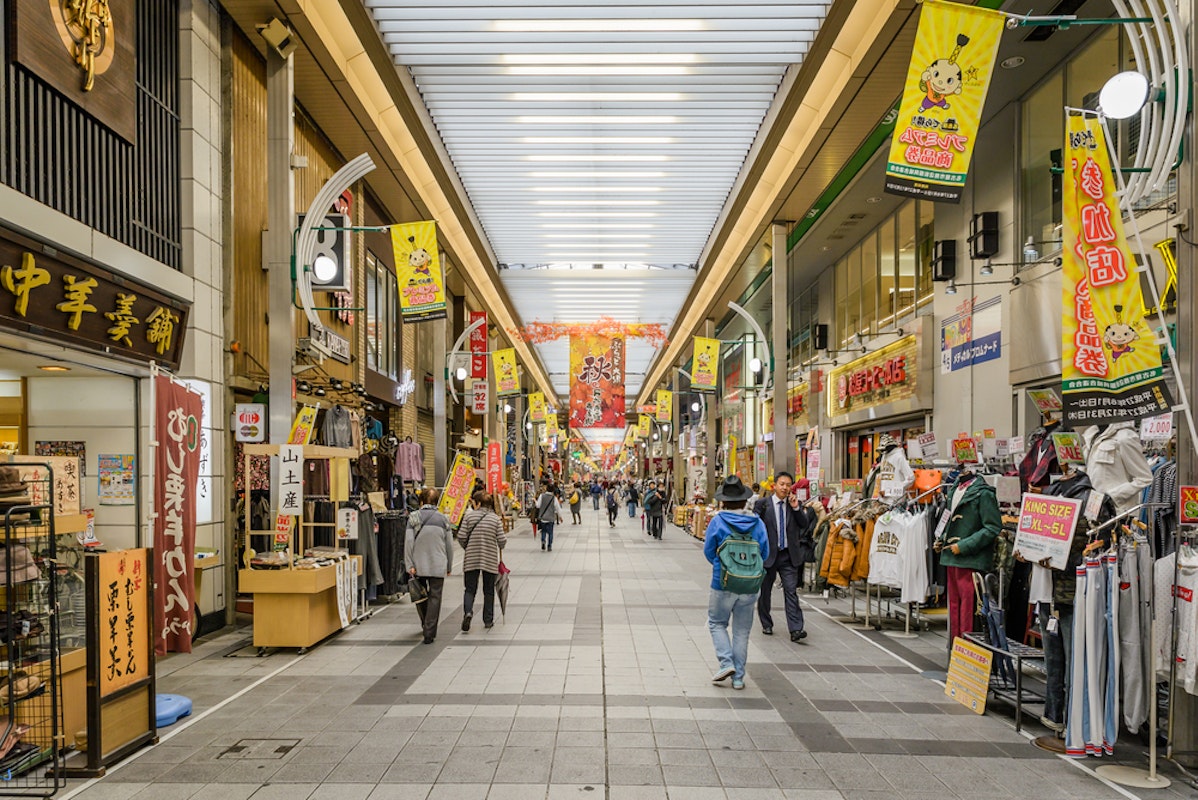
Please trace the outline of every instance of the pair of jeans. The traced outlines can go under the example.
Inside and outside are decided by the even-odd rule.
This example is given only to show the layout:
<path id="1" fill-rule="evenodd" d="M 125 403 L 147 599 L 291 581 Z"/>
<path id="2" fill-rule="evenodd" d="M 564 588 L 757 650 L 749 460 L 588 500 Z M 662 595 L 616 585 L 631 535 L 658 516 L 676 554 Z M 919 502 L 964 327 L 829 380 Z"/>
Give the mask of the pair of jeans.
<path id="1" fill-rule="evenodd" d="M 973 578 L 975 570 L 960 567 L 948 566 L 946 570 L 949 623 L 949 646 L 951 651 L 952 642 L 955 638 L 974 631 L 974 623 L 976 602 Z"/>
<path id="2" fill-rule="evenodd" d="M 541 522 L 539 525 L 542 545 L 551 548 L 553 544 L 553 536 L 555 523 L 549 523 Z"/>
<path id="3" fill-rule="evenodd" d="M 781 579 L 788 632 L 792 634 L 798 633 L 804 630 L 804 619 L 797 592 L 801 567 L 792 563 L 787 549 L 777 553 L 773 565 L 766 568 L 757 607 L 758 616 L 763 629 L 773 629 L 773 620 L 771 612 L 772 591 L 776 577 Z"/>
<path id="4" fill-rule="evenodd" d="M 1055 606 L 1059 618 L 1056 632 L 1048 632 L 1048 622 L 1052 614 L 1052 605 L 1048 603 L 1039 603 L 1037 612 L 1045 659 L 1046 684 L 1045 707 L 1044 717 L 1055 723 L 1065 723 L 1066 708 L 1066 682 L 1070 670 L 1074 607 L 1064 604 Z"/>
<path id="5" fill-rule="evenodd" d="M 709 595 L 708 624 L 720 669 L 732 666 L 735 670 L 734 678 L 739 681 L 744 679 L 749 637 L 751 633 L 754 611 L 759 594 L 737 594 L 712 588 Z M 731 638 L 728 630 L 731 622 Z"/>
<path id="6" fill-rule="evenodd" d="M 609 525 L 613 526 L 618 513 L 618 506 L 612 505 L 608 507 Z"/>
<path id="7" fill-rule="evenodd" d="M 430 641 L 435 639 L 438 627 L 444 583 L 444 577 L 434 577 L 416 576 L 427 592 L 427 599 L 416 606 L 421 623 L 424 638 Z"/>
<path id="8" fill-rule="evenodd" d="M 629 518 L 634 518 L 636 515 L 636 509 L 637 505 L 635 501 L 628 501 L 628 514 Z"/>
<path id="9" fill-rule="evenodd" d="M 599 509 L 599 494 L 593 494 L 592 496 L 594 509 L 597 510 Z"/>
<path id="10" fill-rule="evenodd" d="M 648 515 L 648 533 L 659 540 L 662 536 L 664 516 L 660 516 Z"/>
<path id="11" fill-rule="evenodd" d="M 486 572 L 480 569 L 467 571 L 464 574 L 464 615 L 473 615 L 474 601 L 478 586 L 480 574 L 482 578 L 483 594 L 483 605 L 482 616 L 484 624 L 489 626 L 493 623 L 494 615 L 495 585 L 498 574 Z"/>

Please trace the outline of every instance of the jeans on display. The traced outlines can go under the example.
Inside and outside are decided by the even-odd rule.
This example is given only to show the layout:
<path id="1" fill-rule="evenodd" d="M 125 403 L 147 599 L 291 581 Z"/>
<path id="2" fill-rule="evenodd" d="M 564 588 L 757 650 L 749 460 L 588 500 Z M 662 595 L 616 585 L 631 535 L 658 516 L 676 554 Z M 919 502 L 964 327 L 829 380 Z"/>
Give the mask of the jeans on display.
<path id="1" fill-rule="evenodd" d="M 549 523 L 541 522 L 539 525 L 542 546 L 546 546 L 552 549 L 555 523 Z"/>
<path id="2" fill-rule="evenodd" d="M 464 614 L 473 615 L 474 600 L 477 592 L 480 574 L 482 576 L 483 594 L 483 604 L 482 617 L 485 625 L 492 625 L 494 617 L 494 609 L 496 574 L 487 572 L 481 570 L 471 570 L 464 573 Z"/>
<path id="3" fill-rule="evenodd" d="M 417 604 L 417 609 L 422 625 L 423 635 L 426 640 L 432 640 L 436 638 L 441 607 L 442 595 L 445 580 L 444 577 L 433 577 L 417 576 L 427 593 L 427 599 L 422 603 Z"/>
<path id="4" fill-rule="evenodd" d="M 648 533 L 659 540 L 662 536 L 664 516 L 648 515 Z"/>
<path id="5" fill-rule="evenodd" d="M 949 641 L 950 645 L 955 638 L 974 631 L 974 623 L 976 603 L 973 579 L 974 569 L 947 566 L 946 570 L 947 574 L 947 591 L 949 622 Z"/>
<path id="6" fill-rule="evenodd" d="M 772 590 L 776 577 L 781 579 L 788 632 L 793 634 L 804 630 L 804 619 L 797 592 L 800 572 L 800 567 L 793 564 L 790 559 L 789 551 L 783 551 L 778 553 L 772 566 L 765 569 L 764 579 L 757 604 L 758 617 L 764 629 L 773 629 L 773 620 L 771 612 Z"/>
<path id="7" fill-rule="evenodd" d="M 628 514 L 629 518 L 634 518 L 636 514 L 636 509 L 637 505 L 635 501 L 628 501 Z"/>
<path id="8" fill-rule="evenodd" d="M 1037 611 L 1045 658 L 1046 684 L 1045 709 L 1044 716 L 1049 720 L 1056 723 L 1064 723 L 1066 711 L 1066 681 L 1070 668 L 1074 609 L 1072 605 L 1059 605 L 1055 608 L 1059 616 L 1056 633 L 1048 632 L 1048 621 L 1051 616 L 1051 604 L 1041 602 Z"/>
<path id="9" fill-rule="evenodd" d="M 749 637 L 752 628 L 753 616 L 758 594 L 736 594 L 712 588 L 709 595 L 708 624 L 717 658 L 721 669 L 730 666 L 735 669 L 734 679 L 744 680 Z M 731 621 L 731 638 L 728 629 Z"/>

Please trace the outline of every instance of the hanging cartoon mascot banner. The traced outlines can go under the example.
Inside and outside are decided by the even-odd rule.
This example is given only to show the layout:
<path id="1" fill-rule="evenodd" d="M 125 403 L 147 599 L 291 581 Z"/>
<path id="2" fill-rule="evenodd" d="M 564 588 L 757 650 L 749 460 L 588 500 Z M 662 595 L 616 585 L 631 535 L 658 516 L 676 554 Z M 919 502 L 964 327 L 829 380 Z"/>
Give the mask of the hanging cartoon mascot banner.
<path id="1" fill-rule="evenodd" d="M 885 192 L 940 202 L 958 202 L 964 186 L 1006 16 L 996 11 L 934 0 L 924 0 L 918 29 L 888 159 Z"/>
<path id="2" fill-rule="evenodd" d="M 637 431 L 637 436 L 646 440 L 651 434 L 651 417 L 646 414 L 638 414 Z"/>
<path id="3" fill-rule="evenodd" d="M 624 428 L 626 404 L 624 379 L 625 357 L 625 337 L 594 333 L 582 333 L 570 337 L 570 372 L 571 378 L 569 416 L 569 427 L 576 429 L 609 428 Z"/>
<path id="4" fill-rule="evenodd" d="M 1066 426 L 1080 429 L 1092 425 L 1156 416 L 1171 409 L 1172 401 L 1163 376 L 1160 348 L 1143 315 L 1137 264 L 1127 245 L 1103 126 L 1094 116 L 1069 115 L 1066 128 L 1063 199 L 1064 247 L 1062 254 L 1063 304 L 1063 410 Z"/>
<path id="5" fill-rule="evenodd" d="M 496 383 L 496 394 L 501 397 L 520 393 L 519 380 L 519 373 L 517 367 L 515 348 L 506 348 L 492 352 L 492 359 Z"/>
<path id="6" fill-rule="evenodd" d="M 435 221 L 425 221 L 391 226 L 391 234 L 403 323 L 441 319 L 447 316 L 443 274 L 439 259 Z"/>
<path id="7" fill-rule="evenodd" d="M 658 422 L 668 423 L 672 422 L 673 391 L 666 389 L 658 389 L 656 392 L 656 402 L 655 415 Z"/>
<path id="8" fill-rule="evenodd" d="M 542 423 L 545 419 L 545 404 L 543 392 L 530 392 L 528 396 L 530 420 L 535 423 Z"/>
<path id="9" fill-rule="evenodd" d="M 720 342 L 716 339 L 694 336 L 693 341 L 693 351 L 691 375 L 691 386 L 694 391 L 707 392 L 715 392 L 718 384 L 718 369 Z"/>

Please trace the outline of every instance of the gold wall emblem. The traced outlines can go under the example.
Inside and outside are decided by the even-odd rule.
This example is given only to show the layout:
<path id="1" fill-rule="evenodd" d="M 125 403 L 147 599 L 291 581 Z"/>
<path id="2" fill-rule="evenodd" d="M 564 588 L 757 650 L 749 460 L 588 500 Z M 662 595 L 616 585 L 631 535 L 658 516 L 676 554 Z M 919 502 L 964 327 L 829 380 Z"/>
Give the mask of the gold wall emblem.
<path id="1" fill-rule="evenodd" d="M 95 77 L 106 72 L 112 64 L 116 49 L 114 24 L 108 0 L 49 0 L 51 13 L 63 44 L 71 55 L 74 62 L 83 74 L 83 91 L 90 91 L 94 86 Z"/>

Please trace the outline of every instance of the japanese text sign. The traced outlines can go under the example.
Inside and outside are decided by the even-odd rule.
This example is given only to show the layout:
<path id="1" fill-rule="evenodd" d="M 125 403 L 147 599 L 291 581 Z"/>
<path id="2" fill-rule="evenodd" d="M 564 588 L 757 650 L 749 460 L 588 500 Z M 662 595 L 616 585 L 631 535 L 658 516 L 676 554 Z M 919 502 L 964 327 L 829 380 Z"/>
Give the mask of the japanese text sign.
<path id="1" fill-rule="evenodd" d="M 1173 415 L 1171 411 L 1157 416 L 1147 417 L 1141 420 L 1140 438 L 1145 441 L 1168 441 L 1173 435 Z"/>
<path id="2" fill-rule="evenodd" d="M 310 443 L 315 426 L 317 411 L 316 406 L 304 406 L 299 411 L 296 416 L 288 438 L 288 444 L 301 445 Z"/>
<path id="3" fill-rule="evenodd" d="M 149 577 L 148 551 L 143 548 L 105 553 L 87 556 L 98 559 L 99 575 L 98 654 L 100 658 L 100 696 L 104 697 L 150 676 Z"/>
<path id="4" fill-rule="evenodd" d="M 475 472 L 472 459 L 468 456 L 460 453 L 455 457 L 449 476 L 438 505 L 438 510 L 445 514 L 454 526 L 459 525 L 463 516 L 473 491 Z"/>
<path id="5" fill-rule="evenodd" d="M 980 715 L 984 713 L 988 695 L 993 656 L 990 651 L 961 637 L 956 637 L 953 642 L 949 667 L 945 683 L 945 694 Z"/>
<path id="6" fill-rule="evenodd" d="M 651 417 L 646 414 L 638 414 L 637 429 L 637 436 L 643 438 L 648 438 L 651 433 Z"/>
<path id="7" fill-rule="evenodd" d="M 1083 454 L 1081 439 L 1077 433 L 1071 432 L 1059 432 L 1051 435 L 1059 463 L 1064 464 L 1070 463 L 1081 464 L 1085 461 Z"/>
<path id="8" fill-rule="evenodd" d="M 304 496 L 304 464 L 303 445 L 281 445 L 279 449 L 279 461 L 277 473 L 277 484 L 272 495 L 278 499 L 278 515 L 291 517 L 302 515 Z"/>
<path id="9" fill-rule="evenodd" d="M 1172 401 L 1164 379 L 1159 346 L 1143 315 L 1139 270 L 1126 243 L 1104 128 L 1097 118 L 1072 114 L 1067 117 L 1064 157 L 1062 279 L 1063 283 L 1062 368 L 1064 418 L 1073 429 L 1158 415 L 1171 409 Z"/>
<path id="10" fill-rule="evenodd" d="M 15 234 L 0 234 L 0 325 L 45 337 L 57 344 L 67 344 L 143 362 L 153 361 L 172 370 L 179 366 L 188 316 L 188 305 L 144 285 L 61 252 L 48 256 L 40 244 Z"/>
<path id="11" fill-rule="evenodd" d="M 933 459 L 939 456 L 939 451 L 937 439 L 935 433 L 931 432 L 918 435 L 917 440 L 924 459 Z"/>
<path id="12" fill-rule="evenodd" d="M 718 384 L 718 374 L 720 343 L 718 339 L 694 336 L 693 341 L 693 351 L 691 375 L 691 386 L 694 391 L 705 391 L 714 392 Z"/>
<path id="13" fill-rule="evenodd" d="M 618 428 L 624 425 L 626 406 L 625 388 L 626 344 L 624 337 L 595 332 L 570 335 L 570 362 L 569 425 L 576 429 L 601 428 Z"/>
<path id="14" fill-rule="evenodd" d="M 1014 548 L 1014 552 L 1030 562 L 1039 563 L 1047 558 L 1052 569 L 1065 569 L 1070 549 L 1074 530 L 1083 502 L 1079 499 L 1038 494 L 1025 493 L 1022 498 Z"/>
<path id="15" fill-rule="evenodd" d="M 887 193 L 912 196 L 934 201 L 957 202 L 962 194 L 1006 16 L 995 11 L 936 0 L 926 0 L 923 5 L 888 159 L 885 186 Z"/>
<path id="16" fill-rule="evenodd" d="M 487 379 L 474 379 L 471 384 L 472 412 L 476 415 L 486 415 L 489 410 L 489 387 Z"/>
<path id="17" fill-rule="evenodd" d="M 439 319 L 447 317 L 443 274 L 440 262 L 435 221 L 426 221 L 391 226 L 391 235 L 403 322 L 415 322 Z"/>
<path id="18" fill-rule="evenodd" d="M 955 438 L 952 443 L 953 460 L 957 463 L 978 463 L 978 456 L 977 443 L 974 438 Z"/>
<path id="19" fill-rule="evenodd" d="M 486 486 L 489 493 L 495 494 L 500 491 L 502 480 L 502 444 L 497 441 L 490 441 L 487 446 L 486 467 Z"/>
<path id="20" fill-rule="evenodd" d="M 1182 485 L 1179 489 L 1179 508 L 1178 515 L 1180 523 L 1184 525 L 1198 525 L 1198 486 Z"/>
<path id="21" fill-rule="evenodd" d="M 484 322 L 480 326 L 471 331 L 469 339 L 469 346 L 471 357 L 470 377 L 477 379 L 485 379 L 487 374 L 488 327 L 486 311 L 469 311 L 468 325 L 480 319 Z"/>
<path id="22" fill-rule="evenodd" d="M 515 348 L 506 348 L 493 352 L 492 359 L 495 372 L 495 378 L 498 396 L 518 394 L 520 390 Z"/>
<path id="23" fill-rule="evenodd" d="M 669 423 L 672 421 L 673 396 L 673 391 L 666 389 L 658 389 L 656 392 L 656 418 L 658 422 Z"/>
<path id="24" fill-rule="evenodd" d="M 529 417 L 532 422 L 539 423 L 544 421 L 545 413 L 545 404 L 543 392 L 530 392 L 528 396 L 529 410 Z"/>
<path id="25" fill-rule="evenodd" d="M 81 487 L 81 458 L 73 456 L 33 456 L 15 455 L 10 458 L 15 463 L 26 463 L 30 465 L 21 468 L 21 476 L 28 488 L 31 505 L 52 505 L 55 515 L 80 514 Z M 47 483 L 48 478 L 43 465 L 48 465 L 53 474 L 53 486 Z M 47 489 L 52 493 L 52 497 L 46 496 Z"/>

